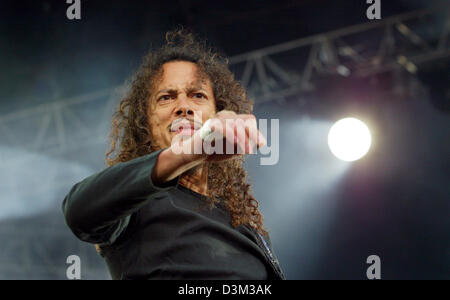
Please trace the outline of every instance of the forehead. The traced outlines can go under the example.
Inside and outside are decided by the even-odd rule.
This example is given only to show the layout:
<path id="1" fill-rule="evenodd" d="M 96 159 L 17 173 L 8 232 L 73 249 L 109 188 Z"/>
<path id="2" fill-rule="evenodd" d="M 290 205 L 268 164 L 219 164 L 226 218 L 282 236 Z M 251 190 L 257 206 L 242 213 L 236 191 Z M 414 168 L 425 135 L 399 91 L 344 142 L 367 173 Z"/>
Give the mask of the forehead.
<path id="1" fill-rule="evenodd" d="M 182 87 L 195 85 L 198 86 L 209 86 L 210 83 L 207 77 L 199 68 L 195 63 L 184 61 L 176 61 L 165 63 L 162 67 L 162 75 L 160 80 L 157 85 L 158 88 L 169 87 Z"/>

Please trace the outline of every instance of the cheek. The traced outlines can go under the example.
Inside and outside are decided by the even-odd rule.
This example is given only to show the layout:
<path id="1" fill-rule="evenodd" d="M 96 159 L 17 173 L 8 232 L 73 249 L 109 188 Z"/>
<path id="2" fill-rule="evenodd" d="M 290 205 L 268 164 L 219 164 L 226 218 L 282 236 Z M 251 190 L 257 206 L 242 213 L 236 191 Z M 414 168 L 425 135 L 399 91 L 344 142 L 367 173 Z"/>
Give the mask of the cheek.
<path id="1" fill-rule="evenodd" d="M 167 121 L 167 114 L 164 109 L 158 108 L 155 104 L 151 104 L 147 114 L 149 122 L 149 126 L 150 125 L 152 130 L 158 129 L 160 126 L 164 126 L 165 121 Z"/>
<path id="2" fill-rule="evenodd" d="M 202 123 L 204 123 L 209 119 L 213 118 L 215 114 L 213 111 L 209 110 L 205 110 L 200 113 L 202 113 L 201 117 L 202 115 Z"/>
<path id="3" fill-rule="evenodd" d="M 163 123 L 160 117 L 158 116 L 152 116 L 152 117 L 149 122 L 150 128 L 153 134 L 156 134 L 161 132 L 163 125 Z"/>
<path id="4" fill-rule="evenodd" d="M 169 133 L 166 129 L 167 126 L 165 124 L 163 119 L 159 116 L 152 116 L 152 117 L 149 121 L 150 131 L 152 139 L 152 142 L 154 149 L 162 149 L 162 148 L 170 146 L 170 138 Z"/>
<path id="5" fill-rule="evenodd" d="M 217 113 L 216 110 L 215 104 L 212 104 L 204 113 L 207 117 L 206 119 L 212 118 Z"/>
<path id="6" fill-rule="evenodd" d="M 156 138 L 160 138 L 163 133 L 162 131 L 164 123 L 163 125 L 163 120 L 160 115 L 150 113 L 148 118 L 149 122 L 148 121 L 149 125 L 152 136 Z"/>

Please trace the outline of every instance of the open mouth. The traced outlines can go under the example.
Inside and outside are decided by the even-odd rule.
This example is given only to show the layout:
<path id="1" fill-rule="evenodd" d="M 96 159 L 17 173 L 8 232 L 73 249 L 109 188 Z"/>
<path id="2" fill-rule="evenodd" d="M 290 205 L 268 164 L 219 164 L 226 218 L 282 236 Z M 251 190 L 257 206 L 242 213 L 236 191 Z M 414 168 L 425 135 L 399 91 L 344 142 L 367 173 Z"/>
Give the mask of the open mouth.
<path id="1" fill-rule="evenodd" d="M 196 131 L 201 128 L 201 124 L 197 122 L 186 119 L 177 119 L 170 125 L 169 130 L 171 133 L 187 135 L 192 135 Z"/>

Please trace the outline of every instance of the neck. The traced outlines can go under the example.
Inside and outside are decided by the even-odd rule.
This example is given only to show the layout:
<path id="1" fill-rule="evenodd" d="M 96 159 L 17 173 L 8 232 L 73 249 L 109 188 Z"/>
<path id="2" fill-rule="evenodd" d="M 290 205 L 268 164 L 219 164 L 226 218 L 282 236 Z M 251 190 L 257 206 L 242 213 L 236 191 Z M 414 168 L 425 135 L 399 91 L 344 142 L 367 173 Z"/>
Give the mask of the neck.
<path id="1" fill-rule="evenodd" d="M 200 194 L 207 196 L 207 186 L 208 170 L 207 165 L 203 164 L 199 166 L 188 171 L 180 177 L 179 184 L 180 184 Z"/>

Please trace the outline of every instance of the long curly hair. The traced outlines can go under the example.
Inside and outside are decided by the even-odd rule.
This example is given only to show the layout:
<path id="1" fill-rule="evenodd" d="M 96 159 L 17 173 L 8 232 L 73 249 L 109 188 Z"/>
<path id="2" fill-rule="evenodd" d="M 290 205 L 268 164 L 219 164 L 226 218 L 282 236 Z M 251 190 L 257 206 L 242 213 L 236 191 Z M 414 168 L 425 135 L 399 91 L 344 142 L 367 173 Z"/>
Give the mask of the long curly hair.
<path id="1" fill-rule="evenodd" d="M 161 79 L 163 64 L 172 61 L 186 61 L 195 63 L 198 67 L 200 73 L 208 78 L 211 82 L 216 103 L 216 111 L 230 110 L 239 114 L 251 112 L 253 106 L 251 100 L 247 99 L 245 91 L 241 84 L 235 79 L 233 74 L 228 67 L 228 60 L 206 45 L 205 41 L 199 39 L 191 32 L 184 29 L 179 29 L 166 33 L 166 43 L 160 48 L 150 52 L 145 56 L 141 65 L 131 80 L 129 90 L 118 106 L 118 110 L 113 115 L 110 139 L 110 148 L 106 154 L 106 161 L 109 166 L 145 155 L 158 150 L 158 146 L 154 143 L 147 118 L 148 101 L 156 85 Z M 263 218 L 258 208 L 258 203 L 252 194 L 250 185 L 247 181 L 247 173 L 244 167 L 244 159 L 242 154 L 225 161 L 207 163 L 208 171 L 208 195 L 205 200 L 211 209 L 221 200 L 230 213 L 232 226 L 247 225 L 255 229 L 262 235 L 266 235 L 267 231 L 263 226 Z"/>

